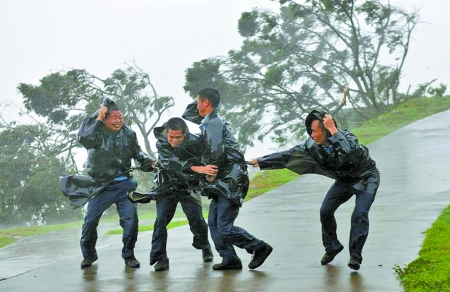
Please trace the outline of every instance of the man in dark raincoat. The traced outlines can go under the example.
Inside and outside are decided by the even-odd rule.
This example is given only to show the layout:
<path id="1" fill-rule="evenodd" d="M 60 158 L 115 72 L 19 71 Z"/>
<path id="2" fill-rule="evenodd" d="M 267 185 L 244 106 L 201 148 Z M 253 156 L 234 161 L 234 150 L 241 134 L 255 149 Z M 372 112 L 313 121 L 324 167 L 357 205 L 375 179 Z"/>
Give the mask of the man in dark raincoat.
<path id="1" fill-rule="evenodd" d="M 248 265 L 251 270 L 261 266 L 272 251 L 272 247 L 263 241 L 255 237 L 242 228 L 235 226 L 234 222 L 248 190 L 249 182 L 246 163 L 230 127 L 218 114 L 218 108 L 220 101 L 220 94 L 216 89 L 206 88 L 200 91 L 197 96 L 197 101 L 189 105 L 183 115 L 185 119 L 201 125 L 201 136 L 205 149 L 202 156 L 202 164 L 206 166 L 211 165 L 217 166 L 217 174 L 210 174 L 206 173 L 206 177 L 202 180 L 202 194 L 207 196 L 211 199 L 208 223 L 213 241 L 217 250 L 222 258 L 222 263 L 213 265 L 213 270 L 233 270 L 242 269 L 242 263 L 235 251 L 234 246 L 245 249 L 250 253 L 253 253 L 253 259 Z"/>
<path id="2" fill-rule="evenodd" d="M 152 171 L 156 161 L 142 151 L 137 140 L 136 133 L 130 128 L 124 125 L 121 111 L 114 102 L 106 98 L 98 113 L 92 117 L 86 116 L 81 125 L 78 134 L 78 140 L 88 151 L 88 157 L 85 167 L 90 177 L 96 182 L 104 186 L 100 192 L 90 199 L 88 204 L 80 242 L 82 254 L 84 258 L 81 264 L 82 268 L 90 267 L 98 258 L 95 246 L 98 237 L 97 228 L 100 219 L 104 211 L 108 209 L 112 204 L 116 204 L 118 213 L 120 217 L 120 224 L 124 230 L 122 239 L 123 243 L 122 256 L 125 260 L 125 264 L 133 268 L 137 268 L 141 265 L 134 255 L 134 249 L 138 234 L 138 221 L 136 204 L 129 200 L 128 193 L 136 189 L 137 183 L 132 179 L 130 171 L 131 159 L 136 159 L 139 163 L 141 171 Z"/>
<path id="3" fill-rule="evenodd" d="M 171 118 L 161 127 L 155 127 L 154 134 L 157 139 L 158 159 L 158 171 L 155 181 L 157 217 L 155 221 L 152 239 L 152 247 L 150 255 L 150 265 L 156 264 L 154 268 L 157 271 L 162 271 L 169 268 L 169 261 L 166 248 L 167 244 L 167 226 L 173 218 L 178 203 L 180 203 L 189 223 L 192 232 L 194 236 L 192 245 L 196 248 L 202 250 L 203 262 L 212 262 L 213 256 L 208 238 L 208 227 L 203 216 L 202 211 L 201 198 L 199 186 L 199 175 L 191 170 L 191 166 L 198 166 L 201 154 L 201 145 L 198 136 L 190 133 L 184 120 L 180 118 Z"/>
<path id="4" fill-rule="evenodd" d="M 362 250 L 369 232 L 369 218 L 368 214 L 375 197 L 380 181 L 380 176 L 374 160 L 369 155 L 369 150 L 363 145 L 359 144 L 356 136 L 349 131 L 338 129 L 335 121 L 327 112 L 314 110 L 307 117 L 305 121 L 306 130 L 310 137 L 305 141 L 291 149 L 251 160 L 253 165 L 262 169 L 273 169 L 288 168 L 300 174 L 313 173 L 324 175 L 336 180 L 327 193 L 320 209 L 320 216 L 322 227 L 322 240 L 326 252 L 320 263 L 324 265 L 332 261 L 339 252 L 344 248 L 337 237 L 336 231 L 337 227 L 334 214 L 340 205 L 346 202 L 354 195 L 356 196 L 355 207 L 351 219 L 351 227 L 349 243 L 350 259 L 347 266 L 355 270 L 359 270 L 362 260 Z"/>

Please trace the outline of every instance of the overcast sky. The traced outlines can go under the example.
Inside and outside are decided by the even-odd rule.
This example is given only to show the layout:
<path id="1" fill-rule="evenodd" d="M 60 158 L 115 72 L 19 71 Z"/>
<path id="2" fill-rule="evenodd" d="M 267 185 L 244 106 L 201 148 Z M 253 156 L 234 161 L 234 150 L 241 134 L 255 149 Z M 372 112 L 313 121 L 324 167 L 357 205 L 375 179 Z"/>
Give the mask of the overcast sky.
<path id="1" fill-rule="evenodd" d="M 7 99 L 21 105 L 21 99 L 16 89 L 19 83 L 30 83 L 38 86 L 39 80 L 52 72 L 74 68 L 83 69 L 102 78 L 108 77 L 115 69 L 124 68 L 124 62 L 134 62 L 149 74 L 159 95 L 170 95 L 176 98 L 177 107 L 171 110 L 170 115 L 179 116 L 190 99 L 183 91 L 185 70 L 196 61 L 214 56 L 225 55 L 231 49 L 239 48 L 242 41 L 237 31 L 237 22 L 242 12 L 249 11 L 255 6 L 276 9 L 279 4 L 266 0 L 50 0 L 0 0 L 0 112 L 9 121 L 18 118 L 12 107 L 4 108 Z M 391 0 L 393 4 L 401 5 L 408 9 L 421 8 L 421 19 L 424 23 L 420 24 L 414 33 L 400 89 L 406 90 L 409 84 L 413 86 L 437 78 L 436 86 L 440 83 L 448 84 L 450 94 L 450 60 L 448 56 L 450 28 L 448 13 L 450 9 L 450 0 Z"/>
<path id="2" fill-rule="evenodd" d="M 24 0 L 6 1 L 0 0 L 0 36 L 1 42 L 0 101 L 7 99 L 21 101 L 16 89 L 19 82 L 37 84 L 41 78 L 53 72 L 63 69 L 79 68 L 103 78 L 107 77 L 116 69 L 124 67 L 124 62 L 134 62 L 150 75 L 153 84 L 160 95 L 170 95 L 180 100 L 190 101 L 183 90 L 185 70 L 196 61 L 214 56 L 225 55 L 230 49 L 239 47 L 242 40 L 237 32 L 237 22 L 242 12 L 251 10 L 253 6 L 279 6 L 266 0 L 95 0 L 79 0 L 75 1 L 61 0 Z M 178 110 L 175 115 L 182 114 Z"/>

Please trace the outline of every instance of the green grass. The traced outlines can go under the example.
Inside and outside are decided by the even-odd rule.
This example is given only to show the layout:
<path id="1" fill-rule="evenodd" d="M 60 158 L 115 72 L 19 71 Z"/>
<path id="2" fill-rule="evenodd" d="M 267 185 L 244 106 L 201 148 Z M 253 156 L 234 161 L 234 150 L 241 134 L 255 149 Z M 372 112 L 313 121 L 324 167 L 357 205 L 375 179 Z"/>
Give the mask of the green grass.
<path id="1" fill-rule="evenodd" d="M 418 258 L 404 267 L 393 267 L 407 292 L 426 291 L 450 291 L 450 234 L 450 208 L 447 208 L 426 232 L 426 237 Z M 415 121 L 450 108 L 450 97 L 435 98 L 425 98 L 410 100 L 398 106 L 392 110 L 352 130 L 363 144 L 367 145 Z M 246 201 L 292 180 L 299 176 L 288 170 L 259 171 L 252 180 Z M 74 227 L 80 228 L 82 222 L 75 223 L 0 230 L 0 248 L 24 237 Z M 139 220 L 155 219 L 155 213 L 149 211 L 139 212 Z M 172 228 L 187 224 L 187 220 L 174 220 L 168 227 Z M 140 227 L 140 231 L 152 230 L 153 225 L 145 225 Z M 122 230 L 110 230 L 110 234 L 121 234 Z M 105 218 L 105 221 L 117 220 L 116 216 L 111 218 Z M 176 214 L 176 218 L 180 219 L 185 214 Z"/>
<path id="2" fill-rule="evenodd" d="M 23 238 L 32 236 L 40 234 L 48 233 L 71 228 L 75 228 L 79 229 L 83 223 L 83 220 L 73 222 L 61 224 L 51 224 L 39 226 L 21 227 L 12 228 L 6 229 L 0 229 L 0 248 L 1 248 Z M 100 223 L 106 223 L 117 222 L 120 220 L 116 214 L 109 214 L 103 216 Z M 156 218 L 156 212 L 141 212 L 139 215 L 140 220 L 151 220 Z M 179 211 L 175 216 L 181 216 Z"/>
<path id="3" fill-rule="evenodd" d="M 299 177 L 299 175 L 289 170 L 285 169 L 279 169 L 281 170 L 261 171 L 259 172 L 252 178 L 247 196 L 246 195 L 245 202 L 251 199 L 269 191 L 294 179 Z"/>
<path id="4" fill-rule="evenodd" d="M 425 233 L 426 237 L 424 241 L 418 258 L 404 267 L 395 266 L 394 268 L 397 273 L 399 278 L 402 282 L 405 291 L 412 292 L 417 292 L 421 291 L 425 292 L 436 291 L 450 291 L 450 207 L 447 207 L 439 217 Z"/>
<path id="5" fill-rule="evenodd" d="M 187 219 L 185 220 L 174 220 L 169 223 L 167 227 L 167 229 L 170 229 L 182 226 L 188 224 L 188 220 Z M 154 225 L 153 224 L 149 225 L 139 226 L 139 232 L 150 231 L 151 231 L 154 229 Z M 121 229 L 115 229 L 107 232 L 107 234 L 112 235 L 119 235 L 123 234 L 123 230 Z"/>
<path id="6" fill-rule="evenodd" d="M 74 222 L 62 224 L 57 224 L 38 226 L 22 227 L 6 229 L 0 229 L 0 248 L 12 243 L 22 238 L 23 238 L 40 234 L 53 232 L 70 228 L 78 227 L 83 223 L 79 222 Z"/>
<path id="7" fill-rule="evenodd" d="M 167 229 L 170 229 L 174 228 L 188 224 L 188 219 L 187 221 L 185 214 L 178 207 L 174 217 L 176 219 L 174 220 L 173 220 L 168 224 Z M 153 224 L 139 225 L 139 232 L 150 231 L 154 230 L 154 224 L 152 223 Z M 111 235 L 116 234 L 122 234 L 124 230 L 120 229 L 115 229 L 107 232 L 107 234 Z M 203 213 L 204 218 L 207 218 L 208 214 L 208 212 L 204 210 Z M 142 220 L 141 213 L 139 213 L 139 218 L 141 222 Z M 155 216 L 153 219 L 156 218 L 156 213 Z"/>
<path id="8" fill-rule="evenodd" d="M 17 239 L 14 237 L 7 237 L 7 235 L 1 235 L 0 240 L 0 247 L 3 247 L 15 242 Z"/>
<path id="9" fill-rule="evenodd" d="M 401 104 L 392 110 L 373 119 L 368 121 L 360 127 L 351 130 L 358 138 L 360 142 L 366 145 L 379 139 L 411 123 L 426 117 L 446 110 L 450 108 L 450 97 L 437 98 L 423 98 L 410 100 Z"/>

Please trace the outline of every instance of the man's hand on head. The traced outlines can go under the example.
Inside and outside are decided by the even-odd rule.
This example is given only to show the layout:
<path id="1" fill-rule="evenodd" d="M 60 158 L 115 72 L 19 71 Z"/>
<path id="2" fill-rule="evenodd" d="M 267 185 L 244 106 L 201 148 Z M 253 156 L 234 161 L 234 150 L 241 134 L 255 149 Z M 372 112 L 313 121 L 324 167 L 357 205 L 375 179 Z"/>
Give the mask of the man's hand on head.
<path id="1" fill-rule="evenodd" d="M 101 106 L 98 112 L 97 120 L 102 121 L 104 120 L 107 113 L 108 109 L 105 105 Z"/>
<path id="2" fill-rule="evenodd" d="M 326 129 L 333 135 L 338 132 L 338 130 L 333 119 L 331 115 L 327 114 L 325 114 L 323 120 L 323 124 Z"/>

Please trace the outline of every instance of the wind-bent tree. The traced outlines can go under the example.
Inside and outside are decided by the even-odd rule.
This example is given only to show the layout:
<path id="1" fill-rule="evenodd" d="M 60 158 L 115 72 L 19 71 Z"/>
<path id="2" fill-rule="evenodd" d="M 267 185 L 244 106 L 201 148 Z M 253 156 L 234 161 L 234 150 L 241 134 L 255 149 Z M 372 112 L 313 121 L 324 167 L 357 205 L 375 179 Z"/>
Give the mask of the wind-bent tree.
<path id="1" fill-rule="evenodd" d="M 22 225 L 26 223 L 31 224 L 42 224 L 52 222 L 59 222 L 82 218 L 80 210 L 73 212 L 69 201 L 62 196 L 59 187 L 58 177 L 64 171 L 73 171 L 65 165 L 70 165 L 66 160 L 71 156 L 57 157 L 60 153 L 64 152 L 70 147 L 66 142 L 54 136 L 52 132 L 48 130 L 46 125 L 37 122 L 33 125 L 17 125 L 13 123 L 8 124 L 3 121 L 0 125 L 0 170 L 2 174 L 0 178 L 0 225 L 9 227 Z"/>
<path id="2" fill-rule="evenodd" d="M 280 0 L 280 13 L 257 9 L 242 14 L 238 25 L 239 33 L 244 39 L 240 50 L 231 50 L 226 57 L 217 57 L 196 62 L 186 72 L 185 89 L 193 98 L 201 87 L 210 86 L 218 88 L 223 97 L 222 114 L 239 129 L 238 138 L 243 145 L 252 146 L 255 139 L 261 140 L 270 134 L 273 141 L 283 144 L 293 138 L 297 139 L 304 134 L 303 121 L 306 113 L 315 108 L 322 108 L 331 112 L 339 105 L 344 87 L 348 84 L 350 89 L 347 99 L 360 115 L 366 118 L 380 114 L 389 105 L 398 103 L 400 99 L 397 89 L 402 73 L 402 69 L 408 52 L 411 35 L 418 21 L 418 12 L 409 13 L 402 8 L 391 5 L 388 1 L 370 0 L 361 1 L 349 0 L 306 0 L 301 4 L 294 1 Z"/>
<path id="3" fill-rule="evenodd" d="M 42 117 L 46 118 L 48 124 L 55 132 L 66 131 L 72 132 L 76 131 L 82 118 L 86 113 L 93 114 L 100 106 L 103 98 L 110 97 L 117 103 L 124 113 L 125 122 L 129 125 L 135 125 L 143 138 L 145 149 L 151 156 L 155 157 L 149 139 L 153 129 L 159 122 L 164 112 L 175 104 L 172 97 L 158 95 L 155 88 L 151 82 L 149 75 L 135 65 L 122 69 L 117 69 L 107 79 L 102 79 L 81 69 L 74 69 L 67 72 L 61 72 L 53 73 L 41 79 L 38 86 L 22 83 L 17 87 L 24 99 L 24 105 L 29 112 L 33 112 Z M 73 136 L 66 139 L 76 139 Z"/>
<path id="4" fill-rule="evenodd" d="M 70 202 L 63 196 L 59 187 L 58 177 L 63 173 L 79 173 L 74 157 L 75 149 L 79 147 L 75 136 L 81 121 L 85 114 L 92 114 L 99 109 L 104 97 L 109 97 L 116 101 L 124 113 L 125 122 L 137 127 L 144 140 L 143 147 L 151 156 L 155 156 L 149 141 L 153 129 L 159 122 L 163 113 L 174 104 L 173 98 L 169 96 L 159 96 L 150 80 L 149 76 L 135 65 L 122 69 L 117 69 L 107 79 L 102 79 L 84 70 L 76 69 L 65 72 L 52 73 L 42 78 L 39 85 L 19 84 L 18 89 L 23 96 L 27 112 L 22 114 L 33 116 L 38 116 L 32 125 L 19 125 L 15 122 L 9 123 L 0 118 L 0 169 L 2 173 L 0 177 L 0 218 L 3 225 L 11 226 L 26 223 L 35 224 L 53 222 L 59 219 L 68 219 L 81 215 L 81 210 L 71 211 Z M 137 179 L 141 179 L 145 188 L 151 186 L 151 176 L 139 173 Z M 44 118 L 44 123 L 38 120 Z"/>

